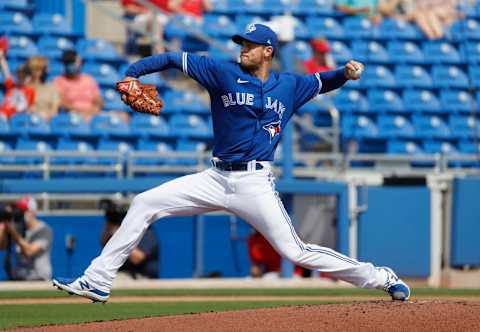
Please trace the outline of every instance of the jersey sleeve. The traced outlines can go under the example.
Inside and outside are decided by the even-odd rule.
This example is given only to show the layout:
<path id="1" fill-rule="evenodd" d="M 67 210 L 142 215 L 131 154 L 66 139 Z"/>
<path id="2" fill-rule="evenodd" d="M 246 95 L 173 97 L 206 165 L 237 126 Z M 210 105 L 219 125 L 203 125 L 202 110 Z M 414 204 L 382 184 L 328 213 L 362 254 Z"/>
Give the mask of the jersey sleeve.
<path id="1" fill-rule="evenodd" d="M 211 58 L 194 54 L 183 52 L 182 57 L 182 71 L 200 84 L 208 90 L 218 87 L 218 79 L 221 65 L 218 62 Z"/>
<path id="2" fill-rule="evenodd" d="M 296 109 L 300 107 L 307 102 L 313 98 L 318 95 L 322 87 L 322 83 L 319 75 L 320 74 L 316 73 L 312 75 L 295 75 L 296 82 L 295 87 L 295 107 Z"/>

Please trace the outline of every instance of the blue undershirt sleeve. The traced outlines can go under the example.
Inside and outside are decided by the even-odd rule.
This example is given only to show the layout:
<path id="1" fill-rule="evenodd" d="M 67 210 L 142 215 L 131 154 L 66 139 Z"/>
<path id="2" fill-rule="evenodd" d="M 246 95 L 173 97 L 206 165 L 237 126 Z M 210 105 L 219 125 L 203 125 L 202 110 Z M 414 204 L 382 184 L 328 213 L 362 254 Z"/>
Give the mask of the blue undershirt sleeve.
<path id="1" fill-rule="evenodd" d="M 182 70 L 182 53 L 175 52 L 168 52 L 166 53 L 146 57 L 130 65 L 127 70 L 125 74 L 127 76 L 138 78 L 138 77 L 152 73 L 172 68 Z"/>
<path id="2" fill-rule="evenodd" d="M 339 88 L 345 84 L 349 80 L 345 76 L 344 71 L 344 67 L 341 67 L 335 70 L 323 72 L 319 73 L 319 75 L 322 85 L 319 93 L 322 94 Z"/>

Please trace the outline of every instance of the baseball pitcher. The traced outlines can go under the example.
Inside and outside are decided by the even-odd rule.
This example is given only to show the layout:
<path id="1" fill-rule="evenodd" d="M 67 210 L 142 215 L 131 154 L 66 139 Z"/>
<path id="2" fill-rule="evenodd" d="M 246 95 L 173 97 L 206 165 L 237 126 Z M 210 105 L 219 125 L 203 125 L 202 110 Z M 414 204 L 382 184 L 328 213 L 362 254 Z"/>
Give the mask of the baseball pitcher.
<path id="1" fill-rule="evenodd" d="M 358 80 L 363 70 L 363 64 L 352 60 L 337 70 L 309 75 L 301 75 L 290 73 L 278 73 L 271 71 L 272 59 L 278 52 L 277 36 L 268 26 L 253 23 L 244 33 L 232 36 L 233 41 L 241 45 L 240 62 L 218 61 L 208 57 L 187 53 L 166 53 L 144 58 L 133 64 L 127 69 L 125 78 L 117 87 L 124 101 L 137 111 L 158 115 L 163 104 L 151 87 L 143 86 L 138 79 L 143 75 L 172 68 L 179 69 L 202 85 L 210 93 L 214 138 L 212 165 L 208 170 L 175 179 L 135 196 L 120 228 L 109 241 L 99 256 L 93 260 L 83 275 L 75 279 L 53 278 L 54 285 L 67 292 L 103 302 L 108 300 L 113 281 L 119 269 L 139 242 L 149 225 L 159 219 L 167 216 L 192 215 L 219 210 L 231 212 L 242 218 L 262 234 L 281 255 L 299 266 L 328 273 L 334 277 L 351 283 L 359 287 L 385 290 L 395 300 L 407 300 L 411 294 L 408 286 L 389 268 L 355 260 L 326 247 L 305 243 L 298 237 L 290 219 L 275 189 L 275 179 L 272 173 L 271 164 L 283 130 L 294 113 L 304 104 L 317 95 L 339 88 L 349 79 Z"/>

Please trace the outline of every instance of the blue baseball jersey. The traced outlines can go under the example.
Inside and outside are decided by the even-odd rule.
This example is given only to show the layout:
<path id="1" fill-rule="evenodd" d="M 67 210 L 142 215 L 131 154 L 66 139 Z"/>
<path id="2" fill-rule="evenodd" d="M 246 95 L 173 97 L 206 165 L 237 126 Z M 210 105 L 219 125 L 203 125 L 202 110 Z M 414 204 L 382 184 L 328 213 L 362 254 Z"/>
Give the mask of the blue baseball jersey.
<path id="1" fill-rule="evenodd" d="M 208 91 L 210 96 L 214 138 L 213 156 L 225 161 L 232 162 L 257 160 L 262 161 L 272 161 L 283 129 L 296 110 L 321 92 L 322 82 L 319 74 L 307 75 L 302 75 L 291 73 L 279 73 L 271 72 L 267 81 L 263 82 L 243 69 L 238 62 L 223 61 L 184 52 L 185 53 L 166 53 L 145 58 L 130 66 L 126 73 L 127 76 L 136 77 L 168 68 L 176 68 L 181 70 L 200 84 Z"/>

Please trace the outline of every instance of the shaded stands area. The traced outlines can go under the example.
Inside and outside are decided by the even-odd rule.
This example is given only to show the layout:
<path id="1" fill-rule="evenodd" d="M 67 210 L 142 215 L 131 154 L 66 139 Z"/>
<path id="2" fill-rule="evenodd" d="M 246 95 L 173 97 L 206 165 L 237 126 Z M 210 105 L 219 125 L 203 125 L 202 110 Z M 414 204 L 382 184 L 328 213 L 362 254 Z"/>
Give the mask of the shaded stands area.
<path id="1" fill-rule="evenodd" d="M 466 18 L 453 24 L 444 40 L 427 41 L 415 25 L 386 18 L 378 27 L 361 17 L 347 17 L 335 11 L 332 1 L 303 0 L 296 2 L 268 0 L 251 3 L 243 0 L 216 0 L 213 11 L 205 15 L 202 24 L 182 16 L 174 17 L 164 31 L 167 40 L 179 40 L 183 49 L 192 52 L 206 52 L 212 56 L 226 59 L 232 56 L 189 34 L 193 30 L 199 31 L 235 52 L 239 48 L 228 39 L 233 33 L 244 30 L 247 24 L 268 20 L 272 16 L 289 11 L 299 20 L 296 30 L 296 41 L 284 46 L 281 52 L 281 62 L 285 68 L 293 68 L 312 55 L 308 40 L 314 37 L 326 37 L 331 43 L 333 57 L 339 65 L 352 57 L 368 65 L 360 82 L 350 82 L 335 95 L 306 104 L 298 113 L 309 122 L 297 123 L 292 139 L 284 138 L 284 155 L 292 155 L 293 175 L 307 177 L 316 176 L 319 167 L 337 172 L 352 168 L 402 166 L 410 171 L 426 172 L 433 169 L 460 168 L 467 171 L 480 165 L 478 160 L 480 125 L 476 110 L 480 94 L 475 90 L 480 84 L 480 7 L 466 7 Z M 76 48 L 86 62 L 82 70 L 95 76 L 101 88 L 105 102 L 104 111 L 87 124 L 73 114 L 61 113 L 47 123 L 36 115 L 18 114 L 7 120 L 0 117 L 0 171 L 3 178 L 41 178 L 95 176 L 133 177 L 163 173 L 187 173 L 207 166 L 211 146 L 212 128 L 208 103 L 196 93 L 173 88 L 163 77 L 153 74 L 142 80 L 156 85 L 167 106 L 159 118 L 133 114 L 121 103 L 113 85 L 122 76 L 129 61 L 107 41 L 88 39 L 73 32 L 62 15 L 35 13 L 32 2 L 24 1 L 3 1 L 0 7 L 0 33 L 9 35 L 11 47 L 8 56 L 12 71 L 29 56 L 41 53 L 50 59 L 50 79 L 62 73 L 61 54 L 64 49 Z M 333 127 L 331 108 L 336 109 L 340 120 L 339 153 L 331 153 L 333 143 L 322 144 L 317 129 Z M 276 163 L 281 166 L 290 162 L 280 151 Z M 111 110 L 129 113 L 129 122 L 125 121 Z"/>

